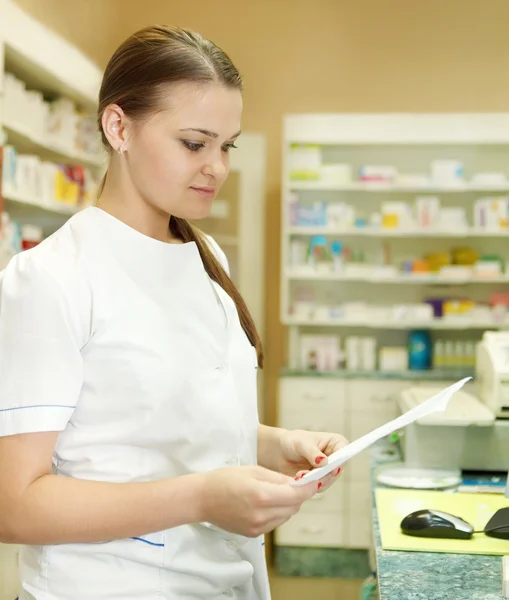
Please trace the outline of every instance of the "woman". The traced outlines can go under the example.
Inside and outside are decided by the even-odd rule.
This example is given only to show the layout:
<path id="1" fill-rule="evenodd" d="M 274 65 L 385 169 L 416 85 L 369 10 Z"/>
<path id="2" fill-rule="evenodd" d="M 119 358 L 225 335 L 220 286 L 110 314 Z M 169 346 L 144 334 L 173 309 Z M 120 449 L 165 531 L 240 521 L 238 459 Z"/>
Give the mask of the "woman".
<path id="1" fill-rule="evenodd" d="M 19 560 L 24 600 L 127 600 L 236 598 L 246 600 L 269 599 L 262 535 L 287 521 L 322 485 L 324 490 L 334 478 L 300 487 L 289 486 L 292 477 L 321 463 L 346 442 L 340 435 L 287 431 L 258 424 L 255 371 L 262 362 L 261 344 L 249 311 L 229 278 L 225 256 L 215 243 L 187 222 L 207 216 L 213 200 L 229 172 L 229 154 L 240 132 L 242 106 L 240 74 L 220 48 L 194 33 L 176 28 L 150 27 L 132 36 L 117 50 L 107 66 L 100 93 L 99 124 L 111 160 L 97 206 L 83 210 L 38 247 L 15 257 L 1 276 L 0 301 L 0 540 L 23 545 Z"/>

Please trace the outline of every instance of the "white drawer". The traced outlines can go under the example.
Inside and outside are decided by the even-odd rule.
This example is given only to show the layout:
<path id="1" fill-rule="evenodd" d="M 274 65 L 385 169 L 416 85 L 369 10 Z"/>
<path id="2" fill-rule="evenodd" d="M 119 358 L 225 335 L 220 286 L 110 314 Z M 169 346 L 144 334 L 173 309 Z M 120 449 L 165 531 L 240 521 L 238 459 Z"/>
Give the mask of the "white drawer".
<path id="1" fill-rule="evenodd" d="M 357 482 L 370 483 L 370 450 L 367 449 L 350 460 L 344 465 L 344 472 L 342 476 L 348 482 Z"/>
<path id="2" fill-rule="evenodd" d="M 389 420 L 397 416 L 397 399 L 401 391 L 409 387 L 411 382 L 396 380 L 350 380 L 347 383 L 348 410 L 353 411 L 373 411 L 382 412 L 387 415 Z"/>
<path id="3" fill-rule="evenodd" d="M 348 547 L 359 549 L 367 549 L 373 547 L 373 541 L 372 520 L 370 514 L 369 518 L 354 517 L 348 519 L 347 530 L 348 531 L 347 540 Z"/>
<path id="4" fill-rule="evenodd" d="M 18 575 L 18 546 L 0 544 L 0 600 L 14 600 L 19 593 L 20 589 L 20 585 Z"/>
<path id="5" fill-rule="evenodd" d="M 349 414 L 349 423 L 348 427 L 352 442 L 353 441 L 386 423 L 392 417 L 388 417 L 386 413 L 378 411 L 366 411 L 360 412 L 356 411 Z M 369 449 L 363 452 L 369 454 Z"/>
<path id="6" fill-rule="evenodd" d="M 347 493 L 345 484 L 342 477 L 323 494 L 317 494 L 314 496 L 303 505 L 300 512 L 317 514 L 335 512 L 340 513 L 346 510 Z"/>
<path id="7" fill-rule="evenodd" d="M 369 481 L 352 481 L 347 483 L 345 487 L 347 495 L 348 508 L 349 516 L 352 518 L 368 518 L 370 521 L 372 517 L 372 495 L 370 483 Z"/>
<path id="8" fill-rule="evenodd" d="M 321 413 L 324 411 L 330 413 L 342 413 L 346 402 L 345 387 L 345 380 L 322 380 L 318 378 L 289 378 L 285 377 L 280 379 L 279 408 L 281 414 L 296 411 L 306 411 L 310 410 Z"/>
<path id="9" fill-rule="evenodd" d="M 344 433 L 346 429 L 346 424 L 344 416 L 341 412 L 333 413 L 320 410 L 309 409 L 307 410 L 294 411 L 288 410 L 280 413 L 278 422 L 279 426 L 290 430 L 299 429 L 310 431 L 321 431 L 325 432 L 338 433 L 346 436 Z"/>
<path id="10" fill-rule="evenodd" d="M 277 545 L 284 546 L 345 547 L 347 540 L 347 533 L 346 529 L 347 525 L 346 513 L 337 513 L 313 514 L 302 512 L 302 511 L 295 515 L 286 523 L 277 529 L 275 533 L 275 541 Z"/>

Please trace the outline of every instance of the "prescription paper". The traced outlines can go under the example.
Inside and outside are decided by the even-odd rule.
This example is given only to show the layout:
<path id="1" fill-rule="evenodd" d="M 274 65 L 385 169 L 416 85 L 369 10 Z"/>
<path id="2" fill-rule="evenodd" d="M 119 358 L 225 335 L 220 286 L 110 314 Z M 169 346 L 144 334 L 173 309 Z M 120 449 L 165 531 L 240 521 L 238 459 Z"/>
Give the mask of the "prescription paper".
<path id="1" fill-rule="evenodd" d="M 437 412 L 444 412 L 452 396 L 464 386 L 472 377 L 467 377 L 446 388 L 402 415 L 356 440 L 328 457 L 328 462 L 325 466 L 314 469 L 298 480 L 291 482 L 292 486 L 301 486 L 319 480 L 329 473 L 336 469 L 361 452 L 365 450 L 382 438 L 403 428 L 424 416 Z"/>

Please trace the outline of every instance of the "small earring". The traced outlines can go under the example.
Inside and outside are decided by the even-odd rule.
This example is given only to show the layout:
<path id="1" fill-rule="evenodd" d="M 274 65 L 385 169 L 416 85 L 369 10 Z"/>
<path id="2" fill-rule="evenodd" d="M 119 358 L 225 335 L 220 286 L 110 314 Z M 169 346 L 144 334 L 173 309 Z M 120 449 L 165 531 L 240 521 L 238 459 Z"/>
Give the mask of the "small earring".
<path id="1" fill-rule="evenodd" d="M 118 151 L 117 149 L 118 154 L 122 155 L 124 152 L 124 148 L 122 144 L 118 149 Z"/>

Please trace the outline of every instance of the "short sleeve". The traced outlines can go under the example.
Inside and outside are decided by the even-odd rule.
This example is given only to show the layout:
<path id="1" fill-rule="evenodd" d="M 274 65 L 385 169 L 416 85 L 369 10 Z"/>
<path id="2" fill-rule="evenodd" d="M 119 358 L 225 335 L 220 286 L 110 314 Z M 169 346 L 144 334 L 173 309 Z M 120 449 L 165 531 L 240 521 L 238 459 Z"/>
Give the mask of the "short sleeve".
<path id="1" fill-rule="evenodd" d="M 227 274 L 230 276 L 230 271 L 228 261 L 226 255 L 217 242 L 209 235 L 207 235 L 206 238 L 210 248 L 221 265 Z"/>
<path id="2" fill-rule="evenodd" d="M 0 276 L 0 436 L 34 432 L 60 431 L 65 428 L 75 408 L 82 386 L 82 361 L 77 323 L 72 314 L 73 308 L 64 289 L 50 273 L 23 253 L 14 257 Z"/>

